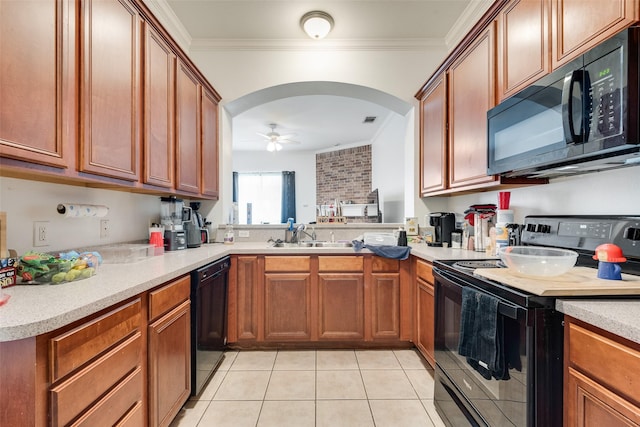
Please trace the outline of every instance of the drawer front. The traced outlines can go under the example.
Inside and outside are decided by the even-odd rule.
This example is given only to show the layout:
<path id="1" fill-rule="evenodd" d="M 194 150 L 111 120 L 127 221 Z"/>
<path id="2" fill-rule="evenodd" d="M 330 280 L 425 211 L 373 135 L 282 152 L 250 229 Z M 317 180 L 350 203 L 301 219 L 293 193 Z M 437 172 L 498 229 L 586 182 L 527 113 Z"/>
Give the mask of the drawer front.
<path id="1" fill-rule="evenodd" d="M 640 378 L 637 374 L 640 370 L 640 351 L 600 335 L 592 331 L 570 322 L 569 327 L 569 356 L 570 366 L 574 367 L 617 393 L 625 396 L 636 404 L 640 405 Z"/>
<path id="2" fill-rule="evenodd" d="M 149 320 L 152 320 L 166 313 L 186 300 L 190 298 L 190 276 L 185 276 L 159 289 L 150 292 L 149 297 Z"/>
<path id="3" fill-rule="evenodd" d="M 142 398 L 142 392 L 144 384 L 141 368 L 139 368 L 128 376 L 121 383 L 87 411 L 83 416 L 71 425 L 86 427 L 123 425 L 140 426 L 144 425 L 144 418 Z"/>
<path id="4" fill-rule="evenodd" d="M 52 383 L 56 381 L 73 370 L 87 362 L 123 339 L 141 326 L 141 299 L 135 300 L 61 335 L 50 340 L 50 374 Z"/>
<path id="5" fill-rule="evenodd" d="M 432 265 L 424 261 L 418 260 L 416 262 L 416 273 L 418 277 L 431 284 L 434 284 L 434 280 L 432 268 Z"/>
<path id="6" fill-rule="evenodd" d="M 98 398 L 117 384 L 132 371 L 139 367 L 141 363 L 142 339 L 141 333 L 137 332 L 136 334 L 110 351 L 100 358 L 51 390 L 51 407 L 52 419 L 55 425 L 66 425 L 80 414 Z"/>
<path id="7" fill-rule="evenodd" d="M 310 269 L 310 256 L 265 256 L 265 271 L 288 272 L 302 272 L 300 271 L 308 272 Z"/>
<path id="8" fill-rule="evenodd" d="M 319 271 L 322 272 L 338 271 L 343 272 L 363 272 L 363 256 L 318 256 L 319 264 Z"/>
<path id="9" fill-rule="evenodd" d="M 376 256 L 372 256 L 372 272 L 398 272 L 400 268 L 400 261 L 396 259 L 393 259 Z"/>

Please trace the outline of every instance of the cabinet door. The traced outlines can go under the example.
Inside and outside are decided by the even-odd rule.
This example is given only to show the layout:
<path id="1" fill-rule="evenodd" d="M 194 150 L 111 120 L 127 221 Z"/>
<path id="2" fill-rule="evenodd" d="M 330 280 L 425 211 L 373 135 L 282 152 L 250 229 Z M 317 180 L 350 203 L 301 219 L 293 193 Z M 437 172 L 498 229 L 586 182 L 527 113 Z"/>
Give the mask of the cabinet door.
<path id="1" fill-rule="evenodd" d="M 640 12 L 640 7 L 637 0 L 552 0 L 552 65 L 553 69 L 573 59 L 583 52 L 605 40 L 638 20 Z"/>
<path id="2" fill-rule="evenodd" d="M 572 427 L 591 426 L 595 427 L 604 426 L 640 426 L 640 408 L 604 387 L 576 370 L 569 368 L 568 377 L 568 383 L 566 387 L 565 416 L 564 425 Z"/>
<path id="3" fill-rule="evenodd" d="M 435 366 L 434 343 L 434 289 L 433 285 L 419 278 L 418 277 L 416 284 L 417 295 L 416 299 L 417 305 L 416 313 L 417 313 L 416 323 L 417 327 L 416 334 L 416 346 L 422 354 L 432 366 Z"/>
<path id="4" fill-rule="evenodd" d="M 153 323 L 149 325 L 148 342 L 149 421 L 151 426 L 168 426 L 190 395 L 191 385 L 190 301 L 186 301 Z"/>
<path id="5" fill-rule="evenodd" d="M 264 306 L 265 313 L 264 336 L 266 341 L 295 341 L 311 339 L 311 310 L 310 273 L 265 273 L 265 302 Z"/>
<path id="6" fill-rule="evenodd" d="M 200 190 L 201 162 L 200 130 L 200 118 L 199 84 L 195 76 L 187 66 L 179 61 L 177 66 L 176 89 L 176 189 L 183 191 L 198 194 Z"/>
<path id="7" fill-rule="evenodd" d="M 444 190 L 448 187 L 447 176 L 447 133 L 446 74 L 442 73 L 432 84 L 421 101 L 421 138 L 420 145 L 421 197 L 440 190 Z"/>
<path id="8" fill-rule="evenodd" d="M 230 280 L 229 287 L 229 296 L 228 323 L 230 331 L 229 336 L 229 342 L 248 340 L 254 341 L 258 339 L 259 331 L 263 329 L 263 321 L 261 320 L 263 315 L 261 297 L 262 293 L 257 290 L 262 289 L 261 273 L 257 256 L 235 256 L 236 272 L 235 277 Z M 236 334 L 235 338 L 231 330 L 234 324 L 235 326 Z"/>
<path id="9" fill-rule="evenodd" d="M 218 103 L 215 97 L 207 90 L 203 88 L 202 95 L 202 171 L 201 194 L 210 198 L 218 199 L 219 193 L 219 171 L 218 164 L 219 160 L 218 141 Z"/>
<path id="10" fill-rule="evenodd" d="M 371 333 L 373 339 L 399 339 L 400 335 L 400 273 L 372 273 L 371 294 Z"/>
<path id="11" fill-rule="evenodd" d="M 80 171 L 138 182 L 140 176 L 139 170 L 140 134 L 140 32 L 141 20 L 135 7 L 127 0 L 81 1 L 83 30 L 81 34 L 81 128 L 83 132 L 80 147 Z"/>
<path id="12" fill-rule="evenodd" d="M 498 97 L 500 101 L 512 95 L 548 73 L 550 69 L 549 41 L 550 35 L 549 25 L 550 5 L 550 0 L 511 0 L 500 12 L 498 20 Z"/>
<path id="13" fill-rule="evenodd" d="M 156 30 L 145 24 L 145 51 L 144 74 L 145 78 L 144 91 L 144 136 L 143 143 L 144 161 L 143 166 L 144 174 L 142 182 L 166 188 L 174 188 L 174 156 L 175 144 L 174 125 L 175 111 L 174 107 L 175 81 L 175 70 L 176 58 L 169 46 Z"/>
<path id="14" fill-rule="evenodd" d="M 494 74 L 494 25 L 490 24 L 488 28 L 474 41 L 450 67 L 448 84 L 449 102 L 448 108 L 449 120 L 449 184 L 451 188 L 469 187 L 487 183 L 492 184 L 498 179 L 494 176 L 487 176 L 487 111 L 495 105 Z"/>
<path id="15" fill-rule="evenodd" d="M 319 310 L 318 327 L 320 340 L 362 340 L 364 336 L 364 273 L 320 273 L 318 280 L 318 302 Z"/>
<path id="16" fill-rule="evenodd" d="M 41 0 L 37 1 L 0 1 L 0 83 L 0 156 L 64 168 L 74 165 L 76 153 L 75 146 L 77 122 L 77 87 L 75 71 L 75 19 L 74 2 L 68 1 Z"/>

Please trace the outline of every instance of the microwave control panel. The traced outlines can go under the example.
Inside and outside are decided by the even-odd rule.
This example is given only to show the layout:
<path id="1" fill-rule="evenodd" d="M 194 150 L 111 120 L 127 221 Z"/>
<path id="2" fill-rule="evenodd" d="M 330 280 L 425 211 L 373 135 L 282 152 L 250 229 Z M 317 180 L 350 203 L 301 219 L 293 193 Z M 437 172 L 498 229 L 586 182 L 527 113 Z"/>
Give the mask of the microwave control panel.
<path id="1" fill-rule="evenodd" d="M 619 135 L 623 132 L 623 92 L 626 88 L 623 72 L 621 49 L 617 49 L 586 66 L 587 79 L 590 83 L 587 101 L 591 104 L 589 109 L 590 131 L 590 140 Z"/>

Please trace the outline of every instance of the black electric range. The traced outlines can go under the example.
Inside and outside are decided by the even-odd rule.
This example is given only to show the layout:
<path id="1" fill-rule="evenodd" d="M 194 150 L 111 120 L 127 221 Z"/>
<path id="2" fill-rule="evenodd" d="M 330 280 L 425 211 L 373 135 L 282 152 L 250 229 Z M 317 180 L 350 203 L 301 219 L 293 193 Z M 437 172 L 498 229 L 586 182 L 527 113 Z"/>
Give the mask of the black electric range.
<path id="1" fill-rule="evenodd" d="M 562 426 L 563 336 L 563 315 L 555 310 L 556 297 L 543 297 L 473 274 L 475 268 L 502 268 L 501 261 L 494 259 L 481 260 L 443 260 L 434 262 L 435 295 L 436 301 L 435 312 L 435 405 L 445 424 L 453 426 L 469 425 L 478 426 L 508 425 L 513 426 Z M 527 216 L 522 231 L 521 244 L 569 249 L 579 253 L 577 265 L 596 268 L 598 262 L 592 258 L 596 247 L 604 243 L 613 243 L 621 248 L 628 262 L 621 264 L 624 273 L 640 275 L 640 216 Z M 474 336 L 492 335 L 486 329 L 498 326 L 500 340 L 496 341 L 502 369 L 499 374 L 473 359 L 462 355 L 461 343 L 469 338 L 460 326 L 469 320 L 463 313 L 463 294 L 471 291 L 476 294 L 497 300 L 497 314 L 489 324 L 474 331 Z"/>

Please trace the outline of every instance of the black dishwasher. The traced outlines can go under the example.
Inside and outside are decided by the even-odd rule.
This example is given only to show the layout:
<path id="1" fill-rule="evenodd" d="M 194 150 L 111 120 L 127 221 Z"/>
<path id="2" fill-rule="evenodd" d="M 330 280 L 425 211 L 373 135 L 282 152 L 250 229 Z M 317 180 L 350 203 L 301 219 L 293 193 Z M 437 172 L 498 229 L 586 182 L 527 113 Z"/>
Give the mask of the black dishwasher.
<path id="1" fill-rule="evenodd" d="M 226 313 L 228 273 L 230 265 L 230 257 L 225 257 L 192 272 L 191 285 L 191 396 L 198 396 L 222 360 L 226 342 Z"/>

